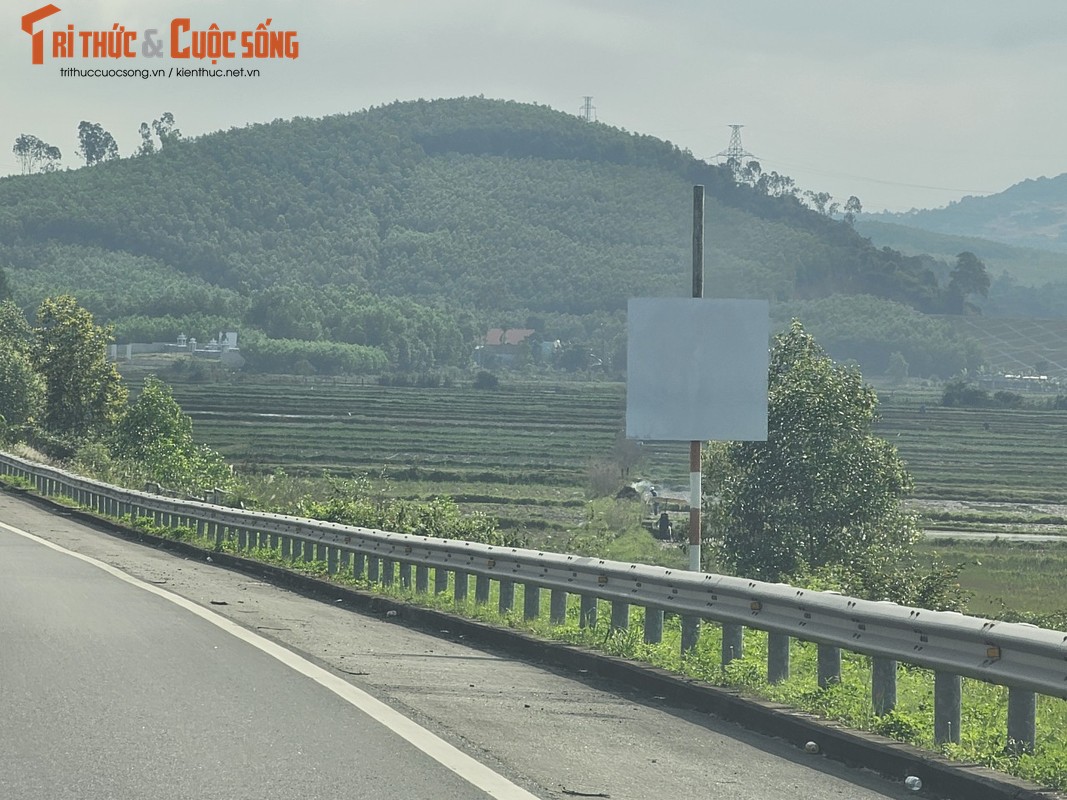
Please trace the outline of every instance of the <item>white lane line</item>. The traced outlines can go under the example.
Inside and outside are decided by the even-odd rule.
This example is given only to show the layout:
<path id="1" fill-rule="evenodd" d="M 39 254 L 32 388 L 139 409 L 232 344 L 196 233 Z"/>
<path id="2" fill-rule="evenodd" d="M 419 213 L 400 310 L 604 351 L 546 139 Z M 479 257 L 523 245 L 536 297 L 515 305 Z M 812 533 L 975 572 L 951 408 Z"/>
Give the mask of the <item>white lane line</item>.
<path id="1" fill-rule="evenodd" d="M 190 612 L 272 657 L 299 673 L 308 677 L 380 723 L 459 776 L 491 797 L 503 800 L 540 800 L 536 796 L 518 786 L 377 699 L 310 661 L 212 611 L 185 598 L 133 577 L 110 565 L 88 556 L 67 549 L 33 534 L 1 522 L 0 528 L 87 563 L 131 585 L 160 597 Z"/>

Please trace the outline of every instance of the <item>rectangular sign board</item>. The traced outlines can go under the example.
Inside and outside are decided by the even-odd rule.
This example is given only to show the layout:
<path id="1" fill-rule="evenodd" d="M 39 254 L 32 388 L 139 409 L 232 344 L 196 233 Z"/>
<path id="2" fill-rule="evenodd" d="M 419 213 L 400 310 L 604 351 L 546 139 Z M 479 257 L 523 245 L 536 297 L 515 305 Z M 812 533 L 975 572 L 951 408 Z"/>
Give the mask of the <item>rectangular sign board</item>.
<path id="1" fill-rule="evenodd" d="M 628 319 L 626 436 L 633 439 L 675 441 L 715 440 L 728 441 L 765 441 L 767 437 L 767 397 L 769 354 L 769 302 L 762 300 L 737 300 L 689 298 L 635 298 L 628 301 Z"/>

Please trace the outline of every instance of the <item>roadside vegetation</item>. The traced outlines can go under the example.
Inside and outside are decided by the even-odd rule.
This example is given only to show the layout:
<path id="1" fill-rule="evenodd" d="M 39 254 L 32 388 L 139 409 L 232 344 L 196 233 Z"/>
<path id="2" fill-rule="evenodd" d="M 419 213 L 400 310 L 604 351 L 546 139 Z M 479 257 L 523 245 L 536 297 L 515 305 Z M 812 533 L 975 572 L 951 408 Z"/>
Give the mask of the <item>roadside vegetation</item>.
<path id="1" fill-rule="evenodd" d="M 635 449 L 620 438 L 621 390 L 612 384 L 413 387 L 321 384 L 275 385 L 196 388 L 203 404 L 194 416 L 258 462 L 234 472 L 222 450 L 200 442 L 170 386 L 150 376 L 129 403 L 124 383 L 100 354 L 108 333 L 68 296 L 45 301 L 33 326 L 10 305 L 0 306 L 1 344 L 8 383 L 5 442 L 36 447 L 85 473 L 121 484 L 212 498 L 223 502 L 370 527 L 511 546 L 529 544 L 614 559 L 680 566 L 682 549 L 651 537 L 643 503 L 615 497 L 612 489 L 669 462 L 683 468 L 683 456 L 668 449 Z M 975 548 L 946 543 L 935 551 L 918 542 L 919 521 L 902 503 L 914 484 L 897 449 L 877 435 L 875 394 L 855 370 L 834 364 L 798 323 L 776 340 L 772 360 L 769 442 L 708 448 L 705 468 L 709 476 L 711 568 L 937 608 L 963 609 L 969 585 L 982 596 L 980 608 L 991 616 L 1063 627 L 1064 611 L 1046 605 L 1063 595 L 1064 553 Z M 402 572 L 387 592 L 566 641 L 586 644 L 715 683 L 733 686 L 924 747 L 933 747 L 930 675 L 903 668 L 897 710 L 879 718 L 869 702 L 869 662 L 861 656 L 846 656 L 841 683 L 824 690 L 816 687 L 814 647 L 797 642 L 793 647 L 793 678 L 781 685 L 765 684 L 765 636 L 747 631 L 743 656 L 723 667 L 719 629 L 708 624 L 696 652 L 681 657 L 679 623 L 668 619 L 661 645 L 642 643 L 637 608 L 629 632 L 579 627 L 576 603 L 563 626 L 548 626 L 440 597 L 413 596 Z M 1000 769 L 1055 787 L 1067 787 L 1066 703 L 1040 699 L 1038 752 L 1012 756 L 1003 742 L 1006 692 L 968 680 L 961 744 L 941 748 L 948 755 Z M 517 508 L 545 505 L 569 519 L 557 527 L 501 526 L 484 508 L 494 505 Z M 359 453 L 346 434 L 369 450 L 376 474 L 349 463 L 346 474 L 330 474 L 319 451 Z M 331 575 L 326 563 L 287 562 L 278 550 L 260 547 L 251 556 L 333 580 L 367 585 L 354 575 Z M 197 542 L 195 529 L 163 529 L 138 519 L 143 531 L 234 552 L 236 541 Z M 1064 422 L 1061 411 L 982 408 L 980 414 L 1040 414 L 1038 429 Z M 1026 580 L 1035 591 L 1012 593 L 1012 604 L 994 590 Z M 924 421 L 963 409 L 940 407 L 909 412 Z M 306 459 L 291 476 L 273 454 Z M 468 486 L 459 503 L 441 488 Z M 1011 489 L 1005 468 L 995 493 Z"/>

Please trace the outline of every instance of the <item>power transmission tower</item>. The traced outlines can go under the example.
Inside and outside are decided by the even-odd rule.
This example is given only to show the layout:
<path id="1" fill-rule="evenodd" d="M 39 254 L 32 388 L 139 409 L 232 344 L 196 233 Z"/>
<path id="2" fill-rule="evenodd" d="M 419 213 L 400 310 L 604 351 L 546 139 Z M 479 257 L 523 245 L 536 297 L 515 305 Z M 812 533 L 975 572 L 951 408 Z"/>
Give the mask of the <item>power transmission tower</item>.
<path id="1" fill-rule="evenodd" d="M 727 166 L 731 167 L 735 174 L 740 170 L 743 164 L 743 159 L 747 158 L 756 158 L 756 156 L 743 148 L 741 140 L 741 129 L 745 125 L 733 124 L 729 126 L 732 131 L 729 144 L 726 150 L 722 151 L 714 156 L 717 158 L 725 158 L 725 162 Z"/>
<path id="2" fill-rule="evenodd" d="M 597 121 L 596 114 L 596 108 L 592 104 L 592 96 L 584 96 L 584 103 L 579 111 L 579 115 L 584 121 L 589 122 Z"/>

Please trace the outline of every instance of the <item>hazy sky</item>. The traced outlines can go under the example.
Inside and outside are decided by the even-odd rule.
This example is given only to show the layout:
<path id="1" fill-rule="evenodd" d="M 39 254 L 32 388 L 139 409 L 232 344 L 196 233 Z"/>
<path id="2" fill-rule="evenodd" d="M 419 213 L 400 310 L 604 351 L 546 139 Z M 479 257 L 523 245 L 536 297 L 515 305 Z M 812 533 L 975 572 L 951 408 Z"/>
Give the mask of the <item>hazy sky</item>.
<path id="1" fill-rule="evenodd" d="M 136 149 L 138 125 L 171 110 L 181 131 L 189 136 L 272 119 L 345 113 L 401 99 L 478 95 L 538 103 L 577 114 L 584 95 L 592 95 L 600 122 L 669 140 L 708 160 L 727 147 L 731 123 L 744 124 L 743 143 L 765 166 L 791 176 L 805 189 L 826 190 L 842 200 L 855 193 L 868 210 L 938 207 L 967 194 L 994 193 L 1027 178 L 1066 172 L 1067 3 L 1060 0 L 734 0 L 307 0 L 296 2 L 277 0 L 53 0 L 61 11 L 37 25 L 49 41 L 53 30 L 110 30 L 117 23 L 138 33 L 137 58 L 100 61 L 46 58 L 43 66 L 31 66 L 31 38 L 21 30 L 21 16 L 47 4 L 41 0 L 8 1 L 0 31 L 0 174 L 19 171 L 11 147 L 19 133 L 31 133 L 62 149 L 65 165 L 77 166 L 77 124 L 82 120 L 100 123 L 114 135 L 124 156 Z M 166 41 L 174 17 L 190 17 L 194 29 L 252 30 L 269 16 L 273 30 L 296 30 L 301 48 L 297 60 L 225 60 L 215 67 L 193 59 L 144 58 L 139 51 L 145 28 L 157 28 Z M 59 68 L 164 68 L 259 68 L 260 78 L 61 78 Z"/>

